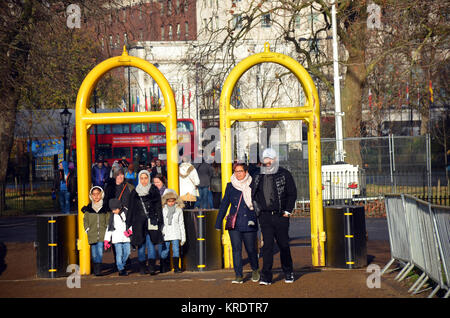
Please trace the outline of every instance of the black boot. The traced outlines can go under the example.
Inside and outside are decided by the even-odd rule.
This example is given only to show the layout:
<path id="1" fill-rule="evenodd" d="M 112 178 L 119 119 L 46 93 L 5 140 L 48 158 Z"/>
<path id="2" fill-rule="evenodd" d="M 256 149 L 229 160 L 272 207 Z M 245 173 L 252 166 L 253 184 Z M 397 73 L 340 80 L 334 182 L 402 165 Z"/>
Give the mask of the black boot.
<path id="1" fill-rule="evenodd" d="M 177 257 L 173 257 L 173 261 L 174 273 L 180 273 L 181 271 L 179 264 L 179 258 Z"/>
<path id="2" fill-rule="evenodd" d="M 101 276 L 101 265 L 103 264 L 99 263 L 93 263 L 93 274 L 96 276 Z"/>
<path id="3" fill-rule="evenodd" d="M 162 259 L 161 257 L 160 262 L 160 273 L 164 273 L 169 271 L 170 265 L 170 263 L 168 267 L 167 265 L 167 260 L 169 260 L 168 256 L 166 259 Z"/>
<path id="4" fill-rule="evenodd" d="M 142 275 L 146 274 L 146 261 L 142 261 L 142 263 L 140 260 L 139 265 L 139 271 L 141 275 L 142 273 Z"/>
<path id="5" fill-rule="evenodd" d="M 149 259 L 148 262 L 148 271 L 150 275 L 156 275 L 156 260 L 154 259 Z"/>

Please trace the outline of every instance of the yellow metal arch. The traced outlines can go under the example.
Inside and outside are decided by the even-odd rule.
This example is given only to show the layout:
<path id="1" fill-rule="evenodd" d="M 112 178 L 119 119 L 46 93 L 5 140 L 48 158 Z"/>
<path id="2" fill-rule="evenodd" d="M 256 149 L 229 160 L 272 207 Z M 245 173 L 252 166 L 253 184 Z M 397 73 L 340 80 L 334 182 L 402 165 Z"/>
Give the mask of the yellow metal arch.
<path id="1" fill-rule="evenodd" d="M 325 233 L 323 229 L 323 218 L 321 170 L 320 129 L 320 117 L 319 100 L 317 90 L 308 72 L 295 60 L 283 54 L 272 52 L 266 42 L 264 52 L 252 55 L 238 63 L 229 74 L 223 86 L 220 98 L 221 159 L 222 185 L 223 192 L 225 191 L 226 185 L 232 174 L 232 148 L 231 125 L 233 121 L 259 121 L 282 120 L 305 120 L 308 125 L 308 148 L 311 225 L 312 260 L 313 266 L 325 266 L 324 244 L 325 240 Z M 289 69 L 299 80 L 305 93 L 307 102 L 304 106 L 297 107 L 237 109 L 231 108 L 230 103 L 233 90 L 240 77 L 250 68 L 260 63 L 277 63 Z M 232 268 L 232 255 L 230 239 L 226 230 L 222 241 L 224 245 L 224 258 L 225 268 Z"/>
<path id="2" fill-rule="evenodd" d="M 83 214 L 80 208 L 89 203 L 88 193 L 90 188 L 91 157 L 89 154 L 90 148 L 88 136 L 88 129 L 93 124 L 149 123 L 160 122 L 166 126 L 166 138 L 168 187 L 178 192 L 178 162 L 177 139 L 177 123 L 176 106 L 173 92 L 168 82 L 161 72 L 152 64 L 142 59 L 129 55 L 124 46 L 123 54 L 106 60 L 97 65 L 85 78 L 78 92 L 76 104 L 76 130 L 78 185 L 78 198 L 79 202 L 78 221 L 78 240 L 77 244 L 79 251 L 80 274 L 85 275 L 90 274 L 90 249 L 83 224 Z M 149 74 L 156 82 L 161 90 L 165 106 L 161 111 L 151 112 L 107 113 L 93 113 L 88 110 L 88 106 L 91 95 L 97 83 L 104 74 L 113 69 L 122 66 L 136 67 Z"/>

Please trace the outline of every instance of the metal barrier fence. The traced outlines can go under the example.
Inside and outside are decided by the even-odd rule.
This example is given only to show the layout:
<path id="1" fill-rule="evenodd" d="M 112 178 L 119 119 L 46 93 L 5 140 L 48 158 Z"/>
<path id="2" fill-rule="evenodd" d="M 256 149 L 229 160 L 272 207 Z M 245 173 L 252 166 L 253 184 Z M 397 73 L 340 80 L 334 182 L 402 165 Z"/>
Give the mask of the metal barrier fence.
<path id="1" fill-rule="evenodd" d="M 396 261 L 406 264 L 395 278 L 401 282 L 415 266 L 422 271 L 421 275 L 408 291 L 414 294 L 422 292 L 421 288 L 430 279 L 436 283 L 436 287 L 428 297 L 433 297 L 441 288 L 447 290 L 445 298 L 449 297 L 450 291 L 449 284 L 450 246 L 450 207 L 435 206 L 409 195 L 401 194 L 390 194 L 385 196 L 385 201 L 391 249 L 391 259 L 381 272 L 382 275 Z"/>

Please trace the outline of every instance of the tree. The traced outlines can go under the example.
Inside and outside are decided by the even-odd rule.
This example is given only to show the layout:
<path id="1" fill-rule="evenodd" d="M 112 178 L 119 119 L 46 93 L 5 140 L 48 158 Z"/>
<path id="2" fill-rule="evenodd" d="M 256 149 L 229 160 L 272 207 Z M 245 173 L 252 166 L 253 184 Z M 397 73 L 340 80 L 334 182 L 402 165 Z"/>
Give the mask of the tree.
<path id="1" fill-rule="evenodd" d="M 340 48 L 340 70 L 343 75 L 342 98 L 342 110 L 345 114 L 344 119 L 344 137 L 360 137 L 363 129 L 362 109 L 369 85 L 381 81 L 392 81 L 398 87 L 399 83 L 406 82 L 412 71 L 419 68 L 427 79 L 434 80 L 437 70 L 447 63 L 448 29 L 444 13 L 447 9 L 445 1 L 408 1 L 404 0 L 364 1 L 343 0 L 337 2 L 337 31 Z M 203 26 L 202 43 L 194 50 L 194 63 L 202 63 L 210 66 L 211 76 L 219 77 L 217 67 L 213 69 L 213 60 L 220 61 L 223 66 L 220 73 L 223 79 L 238 59 L 235 51 L 249 40 L 262 37 L 261 25 L 268 20 L 277 35 L 275 43 L 291 44 L 292 50 L 289 54 L 297 59 L 312 76 L 318 86 L 331 92 L 328 97 L 333 96 L 332 56 L 330 48 L 331 8 L 330 1 L 282 0 L 276 2 L 262 1 L 251 1 L 233 2 L 229 12 L 232 16 L 222 28 Z M 356 142 L 346 148 L 346 161 L 353 164 L 361 164 L 360 147 Z M 392 108 L 392 98 L 383 97 L 385 108 Z M 321 98 L 321 106 L 332 103 L 331 98 Z M 295 27 L 299 24 L 306 28 L 307 32 Z M 380 88 L 385 95 L 387 88 Z"/>
<path id="2" fill-rule="evenodd" d="M 37 109 L 62 108 L 65 102 L 69 108 L 74 108 L 77 91 L 88 72 L 94 66 L 103 58 L 99 44 L 95 38 L 91 36 L 88 28 L 71 28 L 69 22 L 70 15 L 66 14 L 71 1 L 29 1 L 9 0 L 0 3 L 0 84 L 1 102 L 0 123 L 0 157 L 9 158 L 14 138 L 14 132 L 16 112 L 21 109 Z M 99 13 L 102 9 L 103 2 L 88 0 L 81 3 L 80 13 L 86 17 Z M 100 97 L 109 97 L 112 102 L 117 101 L 119 97 L 111 93 L 111 86 L 117 85 L 118 82 L 109 78 L 100 85 Z M 0 198 L 4 198 L 4 191 L 8 160 L 1 160 L 0 165 Z M 0 211 L 4 209 L 4 199 L 0 203 Z M 81 25 L 84 20 L 83 16 L 79 15 Z"/>

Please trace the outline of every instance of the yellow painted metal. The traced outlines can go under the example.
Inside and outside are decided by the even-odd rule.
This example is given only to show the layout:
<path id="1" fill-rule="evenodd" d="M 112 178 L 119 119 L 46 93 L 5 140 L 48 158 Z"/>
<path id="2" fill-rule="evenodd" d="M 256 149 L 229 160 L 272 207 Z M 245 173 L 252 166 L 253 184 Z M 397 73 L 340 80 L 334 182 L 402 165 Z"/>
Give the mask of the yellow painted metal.
<path id="1" fill-rule="evenodd" d="M 221 92 L 220 101 L 221 157 L 222 186 L 223 192 L 232 174 L 232 151 L 231 126 L 233 121 L 257 121 L 280 120 L 304 120 L 308 125 L 308 148 L 311 226 L 312 258 L 313 266 L 325 266 L 324 245 L 326 238 L 323 226 L 322 190 L 321 173 L 320 126 L 320 115 L 319 100 L 317 90 L 309 74 L 298 62 L 286 55 L 270 51 L 270 45 L 266 42 L 264 52 L 252 55 L 243 60 L 235 66 L 226 79 Z M 298 107 L 287 107 L 264 109 L 253 108 L 249 109 L 235 109 L 229 105 L 233 90 L 240 77 L 250 68 L 260 63 L 274 63 L 284 66 L 294 74 L 301 84 L 306 96 L 306 104 Z M 224 258 L 225 268 L 232 268 L 232 258 L 231 245 L 228 233 L 225 229 L 222 241 L 224 248 Z"/>
<path id="2" fill-rule="evenodd" d="M 177 125 L 176 106 L 173 92 L 167 80 L 159 70 L 152 64 L 145 60 L 128 55 L 125 46 L 122 55 L 110 58 L 102 62 L 89 72 L 82 84 L 78 92 L 76 104 L 76 130 L 78 185 L 79 210 L 78 215 L 78 239 L 77 246 L 79 250 L 80 272 L 84 276 L 90 273 L 90 250 L 83 224 L 83 214 L 80 208 L 89 203 L 88 193 L 91 185 L 90 179 L 91 161 L 88 132 L 89 127 L 94 124 L 111 124 L 134 123 L 149 123 L 160 122 L 164 124 L 166 128 L 167 167 L 168 181 L 168 187 L 179 193 L 178 170 L 177 131 Z M 103 75 L 114 68 L 127 66 L 139 68 L 150 75 L 155 81 L 161 90 L 165 106 L 161 111 L 151 112 L 93 113 L 88 110 L 89 101 L 92 93 L 97 83 Z"/>

